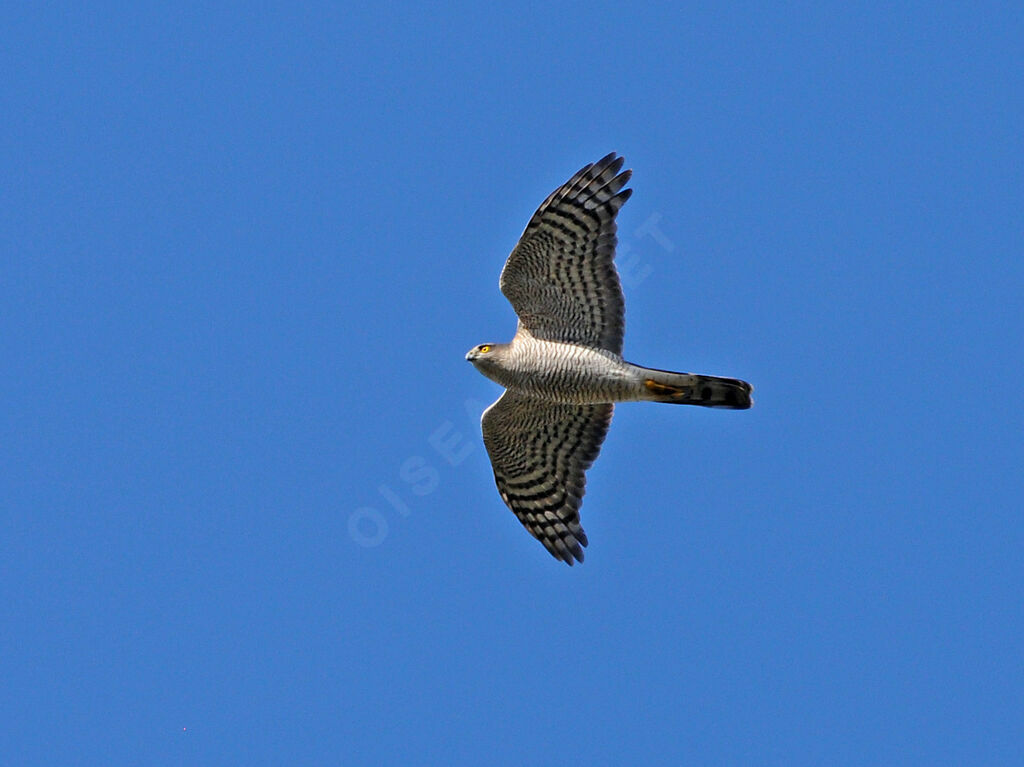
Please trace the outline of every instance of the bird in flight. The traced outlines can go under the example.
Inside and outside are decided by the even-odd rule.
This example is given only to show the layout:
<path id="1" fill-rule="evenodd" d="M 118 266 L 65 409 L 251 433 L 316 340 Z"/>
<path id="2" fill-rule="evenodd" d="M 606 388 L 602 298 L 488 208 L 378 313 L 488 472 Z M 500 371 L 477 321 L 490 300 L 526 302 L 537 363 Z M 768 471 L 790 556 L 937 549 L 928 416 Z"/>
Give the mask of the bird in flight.
<path id="1" fill-rule="evenodd" d="M 632 171 L 621 171 L 624 159 L 613 152 L 594 164 L 588 164 L 552 193 L 535 212 L 501 272 L 499 287 L 518 315 L 518 328 L 510 343 L 486 343 L 473 347 L 465 357 L 483 374 L 507 389 L 482 415 L 482 431 L 500 496 L 530 533 L 556 558 L 570 565 L 583 560 L 588 541 L 578 514 L 585 488 L 585 473 L 599 454 L 616 402 L 645 401 L 745 410 L 751 406 L 751 385 L 741 380 L 646 368 L 624 361 L 621 355 L 624 331 L 623 295 L 614 263 L 617 213 L 633 191 L 625 188 Z"/>

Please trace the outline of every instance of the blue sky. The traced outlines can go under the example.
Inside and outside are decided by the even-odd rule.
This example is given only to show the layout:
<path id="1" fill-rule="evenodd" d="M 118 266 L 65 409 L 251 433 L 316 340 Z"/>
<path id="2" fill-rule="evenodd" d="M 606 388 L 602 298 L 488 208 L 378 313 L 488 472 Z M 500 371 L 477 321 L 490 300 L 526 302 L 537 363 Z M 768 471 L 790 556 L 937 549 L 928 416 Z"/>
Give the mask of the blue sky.
<path id="1" fill-rule="evenodd" d="M 388 11 L 335 4 L 5 4 L 0 93 L 0 589 L 0 762 L 7 764 L 1022 764 L 1024 659 L 1021 364 L 1024 210 L 1024 16 L 1016 3 L 814 3 L 780 5 L 454 4 Z M 590 477 L 582 517 L 591 541 L 586 563 L 571 569 L 554 561 L 499 502 L 479 435 L 479 412 L 501 391 L 462 360 L 471 345 L 510 338 L 515 317 L 496 286 L 502 263 L 537 204 L 576 169 L 612 150 L 626 155 L 635 193 L 619 217 L 627 313 L 625 357 L 651 366 L 741 377 L 754 383 L 756 406 L 745 413 L 623 404 Z"/>

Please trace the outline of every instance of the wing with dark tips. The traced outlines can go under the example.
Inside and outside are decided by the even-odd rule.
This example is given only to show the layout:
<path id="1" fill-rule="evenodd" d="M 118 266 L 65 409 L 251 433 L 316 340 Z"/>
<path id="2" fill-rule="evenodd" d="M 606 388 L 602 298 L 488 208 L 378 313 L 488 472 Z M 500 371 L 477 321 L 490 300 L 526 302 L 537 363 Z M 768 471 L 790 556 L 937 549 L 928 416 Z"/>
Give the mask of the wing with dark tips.
<path id="1" fill-rule="evenodd" d="M 496 483 L 501 497 L 531 534 L 543 544 L 553 556 L 569 564 L 583 560 L 587 538 L 581 526 L 578 513 L 585 490 L 585 472 L 597 457 L 611 420 L 613 404 L 575 405 L 545 401 L 507 391 L 484 412 L 482 419 L 483 438 L 493 467 Z"/>
<path id="2" fill-rule="evenodd" d="M 624 328 L 623 296 L 614 260 L 616 241 L 616 214 L 632 192 L 623 188 L 632 174 L 629 170 L 620 173 L 624 160 L 612 153 L 596 163 L 583 168 L 548 197 L 535 213 L 508 259 L 501 275 L 500 288 L 515 309 L 521 323 L 533 336 L 547 340 L 583 344 L 621 353 Z"/>

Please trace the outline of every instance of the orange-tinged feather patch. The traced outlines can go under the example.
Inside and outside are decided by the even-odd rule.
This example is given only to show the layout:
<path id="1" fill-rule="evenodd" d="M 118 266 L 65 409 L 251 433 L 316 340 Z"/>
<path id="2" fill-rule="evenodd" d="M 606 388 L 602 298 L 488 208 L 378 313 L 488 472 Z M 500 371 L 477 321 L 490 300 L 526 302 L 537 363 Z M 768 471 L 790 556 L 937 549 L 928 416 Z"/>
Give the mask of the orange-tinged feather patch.
<path id="1" fill-rule="evenodd" d="M 685 393 L 682 389 L 673 386 L 662 384 L 652 379 L 646 379 L 644 383 L 647 389 L 653 393 L 660 396 L 680 396 Z"/>

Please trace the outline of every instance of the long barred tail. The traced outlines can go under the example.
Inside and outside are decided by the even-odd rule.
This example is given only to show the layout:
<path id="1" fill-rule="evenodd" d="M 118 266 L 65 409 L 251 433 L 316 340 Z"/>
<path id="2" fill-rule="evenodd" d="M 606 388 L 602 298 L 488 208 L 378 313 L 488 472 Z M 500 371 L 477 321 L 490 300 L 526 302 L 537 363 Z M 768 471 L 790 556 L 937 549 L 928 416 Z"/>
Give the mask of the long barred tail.
<path id="1" fill-rule="evenodd" d="M 665 371 L 647 368 L 642 368 L 644 391 L 643 399 L 658 402 L 695 405 L 706 407 L 734 409 L 749 409 L 752 404 L 751 394 L 752 386 L 747 382 L 737 379 Z"/>

